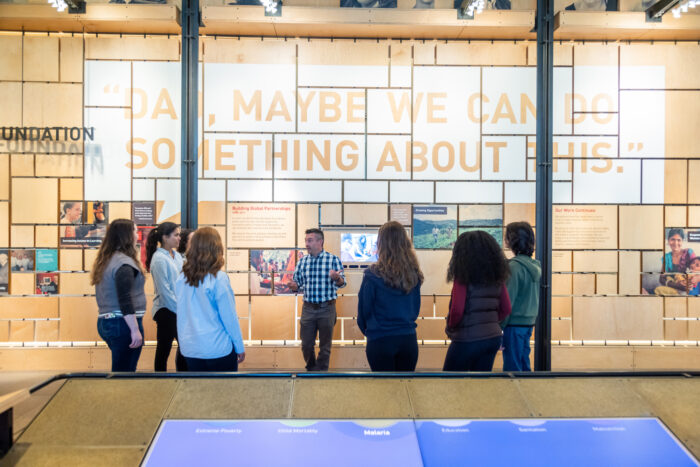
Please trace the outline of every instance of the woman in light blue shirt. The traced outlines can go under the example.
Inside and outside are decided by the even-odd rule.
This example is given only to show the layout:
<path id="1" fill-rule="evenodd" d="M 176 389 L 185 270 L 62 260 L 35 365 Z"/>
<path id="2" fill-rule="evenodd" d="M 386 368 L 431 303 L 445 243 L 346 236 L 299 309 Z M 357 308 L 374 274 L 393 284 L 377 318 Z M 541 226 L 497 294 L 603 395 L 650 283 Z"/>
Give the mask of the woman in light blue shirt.
<path id="1" fill-rule="evenodd" d="M 227 274 L 222 269 L 224 264 L 223 247 L 220 236 L 214 228 L 205 227 L 197 230 L 191 238 L 187 251 L 187 260 L 176 284 L 176 292 L 178 307 L 177 319 L 178 339 L 181 351 L 186 358 L 189 371 L 237 371 L 238 364 L 244 362 L 245 354 L 241 332 L 236 312 L 234 297 Z"/>
<path id="2" fill-rule="evenodd" d="M 180 227 L 171 222 L 164 222 L 149 233 L 146 244 L 146 268 L 151 274 L 153 280 L 154 292 L 152 316 L 157 326 L 157 345 L 155 355 L 154 367 L 155 371 L 167 371 L 167 362 L 172 346 L 173 340 L 177 338 L 176 314 L 177 310 L 177 303 L 175 293 L 175 283 L 182 268 L 183 260 L 181 255 L 175 251 L 180 242 Z M 187 371 L 186 363 L 178 348 L 175 362 L 177 371 Z"/>

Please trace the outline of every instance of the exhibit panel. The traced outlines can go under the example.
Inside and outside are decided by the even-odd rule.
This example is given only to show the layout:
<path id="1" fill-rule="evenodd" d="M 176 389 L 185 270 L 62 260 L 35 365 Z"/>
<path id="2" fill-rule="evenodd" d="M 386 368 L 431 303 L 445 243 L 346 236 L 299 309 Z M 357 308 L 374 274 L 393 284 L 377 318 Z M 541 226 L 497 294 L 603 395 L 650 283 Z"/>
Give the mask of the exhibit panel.
<path id="1" fill-rule="evenodd" d="M 326 249 L 343 259 L 348 286 L 340 290 L 334 344 L 345 347 L 365 342 L 356 324 L 357 295 L 365 267 L 376 260 L 376 229 L 389 219 L 401 222 L 411 237 L 425 276 L 417 333 L 422 346 L 447 344 L 444 328 L 450 289 L 445 277 L 452 246 L 460 232 L 485 229 L 502 245 L 505 225 L 516 220 L 535 223 L 535 47 L 527 41 L 430 41 L 237 38 L 208 36 L 201 39 L 199 138 L 199 225 L 216 227 L 226 246 L 226 269 L 236 296 L 237 313 L 249 346 L 298 346 L 301 305 L 287 286 L 295 265 L 304 254 L 304 231 L 315 226 L 324 229 Z M 94 296 L 88 275 L 107 222 L 124 217 L 136 220 L 141 240 L 160 221 L 180 221 L 180 39 L 175 36 L 131 36 L 7 33 L 0 40 L 19 53 L 0 56 L 0 277 L 0 339 L 5 347 L 98 345 Z M 700 117 L 700 46 L 696 43 L 609 43 L 571 42 L 555 44 L 552 345 L 581 350 L 608 347 L 670 346 L 698 349 L 700 314 L 695 303 L 700 281 L 700 261 L 691 261 L 700 249 L 700 198 L 694 189 L 700 136 L 692 130 Z M 670 367 L 699 367 L 697 353 L 693 360 L 662 363 Z M 147 342 L 156 338 L 149 312 L 144 319 Z M 611 368 L 609 359 L 601 358 L 590 368 Z M 428 367 L 439 367 L 438 358 L 427 361 Z M 688 259 L 678 261 L 678 247 Z"/>

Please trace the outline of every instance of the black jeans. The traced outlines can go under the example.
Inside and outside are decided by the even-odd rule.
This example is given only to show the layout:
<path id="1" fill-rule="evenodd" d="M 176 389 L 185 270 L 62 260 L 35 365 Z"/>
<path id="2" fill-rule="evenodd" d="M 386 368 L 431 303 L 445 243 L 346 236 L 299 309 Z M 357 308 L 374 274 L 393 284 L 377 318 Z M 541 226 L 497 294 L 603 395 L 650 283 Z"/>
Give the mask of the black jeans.
<path id="1" fill-rule="evenodd" d="M 177 317 L 175 313 L 166 308 L 161 308 L 154 314 L 154 320 L 157 325 L 157 345 L 155 354 L 154 371 L 167 371 L 167 361 L 171 351 L 173 340 L 177 338 Z M 180 352 L 178 347 L 175 361 L 176 371 L 187 371 L 187 366 L 186 361 Z"/>
<path id="2" fill-rule="evenodd" d="M 367 358 L 372 371 L 401 371 L 410 372 L 415 371 L 419 351 L 415 332 L 407 335 L 390 336 L 374 339 L 368 339 L 367 343 L 366 352 Z"/>
<path id="3" fill-rule="evenodd" d="M 188 371 L 199 372 L 232 372 L 237 371 L 238 367 L 237 355 L 234 348 L 229 355 L 223 357 L 211 359 L 203 359 L 186 357 Z"/>
<path id="4" fill-rule="evenodd" d="M 97 323 L 98 332 L 100 336 L 107 344 L 111 352 L 112 365 L 111 372 L 132 372 L 136 371 L 138 360 L 141 354 L 142 346 L 133 349 L 128 346 L 131 344 L 131 332 L 124 318 L 119 317 L 113 318 L 98 318 Z M 137 318 L 138 327 L 143 337 L 143 331 L 142 318 Z"/>
<path id="5" fill-rule="evenodd" d="M 501 344 L 501 336 L 470 342 L 457 342 L 453 341 L 448 348 L 443 369 L 445 371 L 480 371 L 487 372 L 492 371 L 494 361 Z"/>
<path id="6" fill-rule="evenodd" d="M 300 322 L 300 334 L 303 357 L 306 363 L 306 367 L 307 371 L 328 371 L 332 343 L 333 329 L 336 322 L 336 312 L 335 301 L 326 305 L 321 307 L 317 307 L 304 301 Z M 319 339 L 319 352 L 317 358 L 315 352 L 315 343 L 317 331 Z"/>

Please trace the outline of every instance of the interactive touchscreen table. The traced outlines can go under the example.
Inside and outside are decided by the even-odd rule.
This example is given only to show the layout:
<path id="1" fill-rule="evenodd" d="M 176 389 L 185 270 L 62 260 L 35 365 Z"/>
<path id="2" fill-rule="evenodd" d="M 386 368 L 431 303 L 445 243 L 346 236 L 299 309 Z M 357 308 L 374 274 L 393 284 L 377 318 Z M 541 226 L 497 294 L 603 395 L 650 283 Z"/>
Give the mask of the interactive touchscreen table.
<path id="1" fill-rule="evenodd" d="M 241 420 L 235 421 L 197 420 L 163 420 L 144 460 L 145 466 L 198 465 L 292 466 L 389 466 L 534 465 L 696 466 L 700 465 L 667 428 L 657 418 L 615 418 L 607 419 L 428 420 Z"/>

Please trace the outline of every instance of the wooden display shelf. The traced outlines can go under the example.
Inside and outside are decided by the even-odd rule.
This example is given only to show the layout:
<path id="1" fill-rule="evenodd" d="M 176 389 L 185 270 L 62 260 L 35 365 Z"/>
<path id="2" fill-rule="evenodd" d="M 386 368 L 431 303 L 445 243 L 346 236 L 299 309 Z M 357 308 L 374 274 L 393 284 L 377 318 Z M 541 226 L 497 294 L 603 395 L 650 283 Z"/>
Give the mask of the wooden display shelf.
<path id="1" fill-rule="evenodd" d="M 179 23 L 180 11 L 176 5 L 153 5 L 105 4 L 87 5 L 85 14 L 70 14 L 65 11 L 60 13 L 50 5 L 40 5 L 0 4 L 0 30 L 11 30 L 53 32 L 119 33 L 170 34 L 179 34 L 181 30 Z"/>
<path id="2" fill-rule="evenodd" d="M 377 9 L 324 8 L 284 6 L 280 17 L 265 17 L 263 7 L 251 6 L 204 6 L 202 14 L 204 26 L 199 32 L 209 35 L 273 36 L 282 37 L 385 38 L 408 39 L 531 39 L 536 36 L 532 32 L 535 16 L 534 11 L 485 11 L 472 20 L 458 20 L 456 10 L 413 10 Z"/>
<path id="3" fill-rule="evenodd" d="M 555 15 L 555 25 L 554 38 L 558 40 L 700 40 L 700 14 L 686 14 L 677 19 L 672 17 L 670 13 L 664 15 L 661 22 L 647 22 L 645 12 L 593 12 L 561 11 Z"/>

